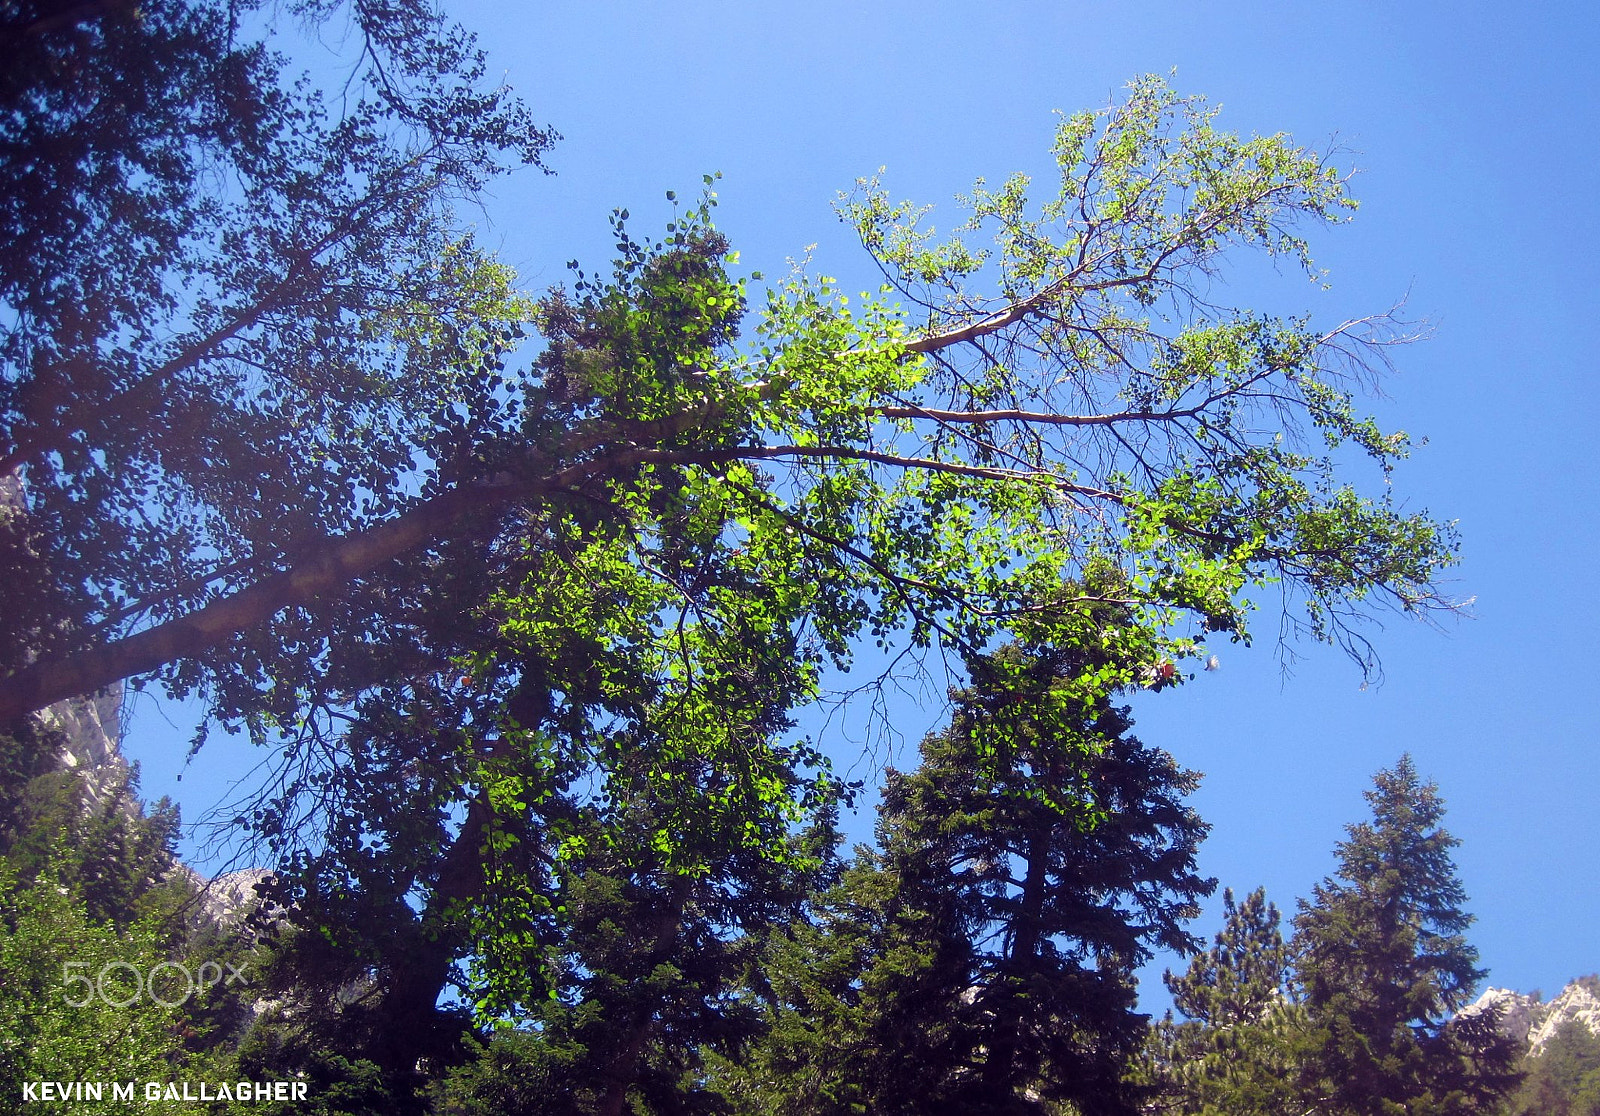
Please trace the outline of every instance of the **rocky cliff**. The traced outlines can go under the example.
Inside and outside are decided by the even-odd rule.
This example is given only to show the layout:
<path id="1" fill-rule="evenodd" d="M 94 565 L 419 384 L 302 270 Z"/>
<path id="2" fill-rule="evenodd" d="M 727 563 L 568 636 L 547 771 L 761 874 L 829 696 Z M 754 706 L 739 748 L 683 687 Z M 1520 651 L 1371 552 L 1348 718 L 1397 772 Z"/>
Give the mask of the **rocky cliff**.
<path id="1" fill-rule="evenodd" d="M 81 775 L 91 805 L 98 805 L 107 793 L 122 784 L 128 776 L 128 766 L 120 751 L 121 728 L 120 719 L 122 703 L 120 692 L 107 692 L 92 698 L 73 698 L 48 707 L 38 714 L 39 721 L 47 729 L 62 736 L 61 764 Z"/>
<path id="2" fill-rule="evenodd" d="M 69 699 L 46 708 L 37 715 L 42 725 L 61 737 L 60 764 L 81 777 L 88 800 L 86 806 L 92 810 L 128 781 L 129 766 L 121 751 L 121 692 L 112 690 L 96 697 Z M 244 869 L 208 879 L 181 862 L 174 869 L 187 878 L 200 900 L 200 911 L 215 923 L 237 926 L 261 904 L 254 887 L 271 873 L 263 869 Z"/>
<path id="3" fill-rule="evenodd" d="M 1570 1022 L 1577 1022 L 1600 1037 L 1600 978 L 1589 976 L 1572 981 L 1554 998 L 1546 1002 L 1533 995 L 1525 995 L 1508 989 L 1492 988 L 1485 991 L 1464 1013 L 1476 1013 L 1498 1007 L 1500 1011 L 1499 1027 L 1502 1032 L 1527 1045 L 1531 1053 L 1538 1054 L 1563 1026 Z"/>

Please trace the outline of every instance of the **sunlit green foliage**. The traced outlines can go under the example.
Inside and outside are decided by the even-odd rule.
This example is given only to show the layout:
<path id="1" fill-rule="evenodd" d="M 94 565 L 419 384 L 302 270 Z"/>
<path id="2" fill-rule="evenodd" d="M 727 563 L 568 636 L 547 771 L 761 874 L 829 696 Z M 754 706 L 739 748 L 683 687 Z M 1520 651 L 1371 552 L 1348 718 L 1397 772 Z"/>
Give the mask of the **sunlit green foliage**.
<path id="1" fill-rule="evenodd" d="M 240 955 L 195 908 L 196 893 L 186 877 L 174 871 L 175 812 L 164 806 L 148 818 L 138 803 L 131 774 L 112 768 L 90 773 L 59 766 L 59 737 L 33 741 L 0 734 L 0 753 L 31 756 L 32 777 L 7 786 L 11 801 L 0 826 L 0 1092 L 18 1101 L 25 1085 L 43 1082 L 101 1082 L 105 1095 L 97 1100 L 42 1099 L 25 1105 L 29 1111 L 66 1114 L 193 1111 L 184 1101 L 115 1101 L 107 1082 L 222 1079 L 233 1070 L 229 1047 L 245 1017 L 237 988 L 222 985 L 223 960 L 240 961 Z"/>

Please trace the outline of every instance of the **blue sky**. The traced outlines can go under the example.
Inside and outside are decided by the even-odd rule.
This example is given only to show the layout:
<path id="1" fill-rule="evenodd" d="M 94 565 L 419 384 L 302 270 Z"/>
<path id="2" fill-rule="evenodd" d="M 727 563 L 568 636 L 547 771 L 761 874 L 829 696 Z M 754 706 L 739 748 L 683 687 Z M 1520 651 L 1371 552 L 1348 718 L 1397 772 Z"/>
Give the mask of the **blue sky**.
<path id="1" fill-rule="evenodd" d="M 1595 385 L 1597 125 L 1591 76 L 1600 22 L 1580 4 L 987 3 L 488 3 L 447 4 L 488 46 L 491 64 L 564 138 L 547 160 L 555 176 L 524 173 L 495 185 L 478 227 L 535 290 L 564 279 L 568 258 L 594 270 L 610 258 L 605 215 L 626 206 L 643 233 L 667 220 L 666 189 L 692 197 L 704 172 L 721 171 L 719 222 L 751 269 L 777 273 L 814 243 L 813 265 L 853 289 L 877 285 L 876 271 L 829 209 L 835 193 L 884 165 L 891 194 L 942 203 L 946 226 L 958 220 L 949 199 L 976 177 L 1047 171 L 1052 111 L 1101 107 L 1135 74 L 1175 70 L 1174 86 L 1224 105 L 1221 125 L 1243 132 L 1288 131 L 1309 147 L 1343 146 L 1363 206 L 1353 224 L 1317 234 L 1312 247 L 1334 286 L 1326 293 L 1287 274 L 1273 288 L 1274 309 L 1307 309 L 1330 323 L 1407 300 L 1407 313 L 1431 321 L 1432 338 L 1399 353 L 1399 372 L 1372 407 L 1386 421 L 1429 439 L 1395 480 L 1412 505 L 1460 522 L 1465 555 L 1451 588 L 1474 601 L 1471 618 L 1435 630 L 1394 617 L 1376 637 L 1387 679 L 1363 691 L 1357 670 L 1332 650 L 1308 646 L 1288 678 L 1272 652 L 1273 617 L 1263 616 L 1256 648 L 1222 648 L 1222 670 L 1136 703 L 1139 735 L 1207 776 L 1194 804 L 1213 827 L 1201 867 L 1240 892 L 1262 883 L 1286 912 L 1330 869 L 1343 825 L 1362 818 L 1369 776 L 1407 750 L 1442 789 L 1490 983 L 1551 993 L 1572 977 L 1600 969 L 1599 765 L 1592 709 L 1600 685 L 1594 645 L 1597 484 L 1590 439 L 1600 420 Z M 146 795 L 171 794 L 196 816 L 240 753 L 208 748 L 183 784 L 172 784 L 176 734 L 146 700 L 129 749 L 144 760 Z M 911 743 L 938 717 L 925 703 L 906 702 L 893 716 Z"/>

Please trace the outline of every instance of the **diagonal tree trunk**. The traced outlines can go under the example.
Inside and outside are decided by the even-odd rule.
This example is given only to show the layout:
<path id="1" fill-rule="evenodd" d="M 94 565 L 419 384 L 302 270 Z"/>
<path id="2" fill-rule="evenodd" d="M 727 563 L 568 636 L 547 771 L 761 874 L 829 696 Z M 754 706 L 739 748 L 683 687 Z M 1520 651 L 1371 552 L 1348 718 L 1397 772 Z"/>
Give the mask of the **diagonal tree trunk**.
<path id="1" fill-rule="evenodd" d="M 293 568 L 268 577 L 192 612 L 117 641 L 66 656 L 38 661 L 0 680 L 0 725 L 69 697 L 93 692 L 126 678 L 151 671 L 173 660 L 203 653 L 236 633 L 265 622 L 283 608 L 311 602 L 376 569 L 380 565 L 439 537 L 476 513 L 500 509 L 515 500 L 556 486 L 519 483 L 462 487 L 423 502 L 397 518 L 363 532 L 329 541 Z"/>
<path id="2" fill-rule="evenodd" d="M 114 683 L 213 648 L 235 634 L 270 620 L 280 610 L 327 596 L 394 559 L 464 527 L 478 516 L 500 513 L 519 501 L 544 499 L 558 493 L 576 493 L 600 479 L 621 476 L 650 460 L 685 462 L 726 460 L 763 450 L 693 453 L 647 448 L 703 422 L 714 409 L 710 404 L 655 422 L 576 426 L 556 449 L 556 461 L 583 460 L 526 476 L 506 474 L 452 488 L 377 526 L 311 547 L 299 563 L 177 618 L 107 644 L 35 662 L 0 680 L 0 727 L 65 698 L 96 692 Z"/>

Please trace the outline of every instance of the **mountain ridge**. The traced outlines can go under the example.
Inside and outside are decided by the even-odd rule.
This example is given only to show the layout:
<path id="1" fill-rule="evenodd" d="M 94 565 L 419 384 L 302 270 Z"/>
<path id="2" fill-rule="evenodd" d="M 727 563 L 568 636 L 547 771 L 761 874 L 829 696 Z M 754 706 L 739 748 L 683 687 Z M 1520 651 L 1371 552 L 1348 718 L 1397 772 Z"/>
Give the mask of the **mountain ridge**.
<path id="1" fill-rule="evenodd" d="M 1531 1055 L 1538 1055 L 1565 1025 L 1575 1021 L 1600 1038 L 1600 977 L 1590 975 L 1577 978 L 1568 983 L 1558 995 L 1546 1002 L 1536 993 L 1525 994 L 1504 988 L 1490 987 L 1471 1005 L 1464 1009 L 1462 1014 L 1472 1015 L 1499 1008 L 1498 1028 L 1502 1033 L 1526 1045 Z"/>

